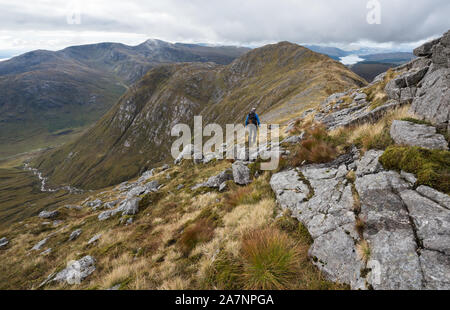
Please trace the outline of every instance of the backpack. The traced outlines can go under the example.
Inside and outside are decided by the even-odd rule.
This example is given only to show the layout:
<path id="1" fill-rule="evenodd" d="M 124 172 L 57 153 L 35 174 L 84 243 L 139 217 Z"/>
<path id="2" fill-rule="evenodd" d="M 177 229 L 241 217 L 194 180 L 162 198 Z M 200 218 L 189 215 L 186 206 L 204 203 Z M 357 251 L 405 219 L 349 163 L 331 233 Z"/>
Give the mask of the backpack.
<path id="1" fill-rule="evenodd" d="M 251 124 L 258 125 L 256 113 L 255 112 L 251 112 L 249 115 L 248 122 L 249 120 L 249 124 Z"/>

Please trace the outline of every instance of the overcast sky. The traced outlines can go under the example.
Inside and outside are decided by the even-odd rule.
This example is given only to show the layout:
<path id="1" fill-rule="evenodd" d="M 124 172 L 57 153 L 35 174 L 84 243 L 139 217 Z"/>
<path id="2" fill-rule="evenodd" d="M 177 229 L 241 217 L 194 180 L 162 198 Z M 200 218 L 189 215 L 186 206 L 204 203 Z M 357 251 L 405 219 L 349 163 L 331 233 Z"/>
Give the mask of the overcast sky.
<path id="1" fill-rule="evenodd" d="M 325 44 L 348 48 L 353 47 L 357 44 L 384 47 L 412 47 L 425 40 L 441 35 L 450 28 L 450 0 L 378 0 L 381 5 L 381 24 L 369 24 L 367 20 L 369 0 L 147 0 L 24 0 L 20 1 L 0 0 L 0 51 L 43 49 L 56 50 L 72 45 L 110 41 L 136 45 L 150 38 L 155 38 L 171 42 L 205 43 L 256 46 L 285 40 L 302 44 Z M 76 22 L 80 11 L 80 25 Z"/>

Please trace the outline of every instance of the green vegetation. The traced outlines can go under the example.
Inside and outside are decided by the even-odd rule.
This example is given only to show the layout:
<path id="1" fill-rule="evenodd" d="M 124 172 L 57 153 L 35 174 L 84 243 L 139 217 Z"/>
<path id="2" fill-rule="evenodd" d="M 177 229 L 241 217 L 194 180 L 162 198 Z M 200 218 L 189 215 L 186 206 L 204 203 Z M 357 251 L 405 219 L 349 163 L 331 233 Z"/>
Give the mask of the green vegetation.
<path id="1" fill-rule="evenodd" d="M 297 45 L 285 42 L 253 50 L 239 58 L 233 66 L 213 66 L 195 63 L 160 66 L 148 72 L 138 84 L 127 92 L 115 106 L 89 131 L 74 142 L 52 151 L 37 159 L 33 164 L 51 177 L 51 181 L 58 184 L 70 183 L 81 188 L 97 189 L 125 181 L 138 175 L 145 168 L 152 168 L 170 159 L 170 147 L 175 138 L 168 136 L 174 118 L 180 123 L 192 124 L 192 115 L 202 115 L 204 123 L 215 123 L 223 124 L 244 122 L 246 112 L 258 101 L 258 113 L 270 116 L 270 121 L 281 121 L 290 119 L 308 107 L 314 107 L 331 93 L 352 87 L 365 85 L 367 83 L 344 66 L 323 55 L 317 54 Z M 122 108 L 131 104 L 134 109 Z M 226 94 L 218 98 L 216 94 Z M 77 154 L 68 159 L 70 154 Z M 236 73 L 240 78 L 236 81 Z"/>
<path id="2" fill-rule="evenodd" d="M 418 184 L 432 187 L 445 193 L 450 194 L 450 151 L 430 150 L 417 147 L 390 146 L 385 152 L 380 159 L 380 161 L 386 169 L 401 171 L 402 170 L 410 173 L 414 173 L 418 178 Z"/>
<path id="3" fill-rule="evenodd" d="M 357 145 L 365 150 L 375 149 L 376 150 L 383 150 L 394 143 L 394 142 L 390 135 L 388 126 L 385 126 L 381 132 L 375 133 L 371 132 L 367 132 L 363 133 L 353 142 Z"/>
<path id="4" fill-rule="evenodd" d="M 408 117 L 400 119 L 403 121 L 410 122 L 416 124 L 422 125 L 433 126 L 431 122 L 410 117 Z"/>
<path id="5" fill-rule="evenodd" d="M 285 289 L 289 288 L 289 284 L 296 278 L 299 271 L 300 251 L 292 240 L 288 235 L 277 230 L 269 229 L 250 231 L 243 236 L 241 252 L 243 260 L 243 276 L 244 289 L 257 289 L 261 290 L 276 289 Z"/>

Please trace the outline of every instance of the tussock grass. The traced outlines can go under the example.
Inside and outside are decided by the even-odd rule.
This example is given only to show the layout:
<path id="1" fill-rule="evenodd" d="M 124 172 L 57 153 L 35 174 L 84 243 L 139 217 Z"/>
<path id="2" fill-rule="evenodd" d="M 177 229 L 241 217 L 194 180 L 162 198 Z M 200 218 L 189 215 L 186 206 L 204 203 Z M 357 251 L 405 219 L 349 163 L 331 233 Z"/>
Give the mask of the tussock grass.
<path id="1" fill-rule="evenodd" d="M 340 128 L 330 132 L 330 136 L 337 140 L 344 146 L 357 145 L 364 151 L 372 149 L 384 150 L 391 145 L 395 143 L 390 136 L 390 129 L 393 121 L 396 120 L 415 116 L 409 111 L 410 105 L 406 105 L 388 112 L 379 120 L 375 123 L 367 123 L 347 128 Z"/>
<path id="2" fill-rule="evenodd" d="M 291 166 L 299 166 L 305 163 L 324 163 L 332 161 L 337 157 L 339 153 L 336 147 L 336 144 L 328 134 L 327 131 L 323 125 L 316 125 L 311 127 L 305 131 L 306 137 L 300 144 L 296 146 L 294 152 L 289 161 Z"/>
<path id="3" fill-rule="evenodd" d="M 371 253 L 371 250 L 369 245 L 367 241 L 365 240 L 363 240 L 359 242 L 356 247 L 357 251 L 358 254 L 361 260 L 366 263 L 369 261 Z"/>
<path id="4" fill-rule="evenodd" d="M 243 261 L 243 271 L 242 278 L 245 289 L 256 290 L 283 289 L 289 289 L 300 271 L 300 250 L 297 245 L 291 240 L 287 234 L 272 228 L 267 228 L 262 230 L 254 230 L 247 233 L 243 236 L 241 254 Z"/>
<path id="5" fill-rule="evenodd" d="M 192 250 L 197 244 L 209 241 L 212 239 L 214 232 L 215 226 L 213 222 L 207 219 L 201 219 L 197 222 L 189 226 L 185 230 L 181 235 L 178 241 L 179 246 L 182 252 L 186 256 L 188 256 Z"/>
<path id="6" fill-rule="evenodd" d="M 222 162 L 200 168 L 187 163 L 158 174 L 151 178 L 161 180 L 165 185 L 158 195 L 145 196 L 140 207 L 140 213 L 134 216 L 133 225 L 122 225 L 118 216 L 99 223 L 97 216 L 104 210 L 93 211 L 87 207 L 80 211 L 60 209 L 62 218 L 65 223 L 58 228 L 42 228 L 41 220 L 34 217 L 6 228 L 0 234 L 11 241 L 5 250 L 0 251 L 0 281 L 2 289 L 21 288 L 26 289 L 35 288 L 51 273 L 61 271 L 69 262 L 91 254 L 96 260 L 96 271 L 80 284 L 75 286 L 51 284 L 44 289 L 106 289 L 119 285 L 119 289 L 206 289 L 227 288 L 244 289 L 249 281 L 244 276 L 256 278 L 248 288 L 266 287 L 273 288 L 319 289 L 342 288 L 337 285 L 327 282 L 309 260 L 307 252 L 312 241 L 305 227 L 288 216 L 274 220 L 278 207 L 269 183 L 271 173 L 266 172 L 246 187 L 230 186 L 228 193 L 210 192 L 197 194 L 190 190 L 189 185 L 199 183 L 229 167 L 228 163 Z M 57 232 L 42 249 L 53 248 L 52 254 L 40 257 L 40 251 L 29 255 L 29 249 L 53 232 Z M 106 201 L 117 199 L 122 196 L 111 187 L 99 194 L 91 193 L 91 200 L 100 197 Z M 259 247 L 266 229 L 275 233 L 265 234 L 266 238 L 277 236 L 276 241 L 284 242 L 279 246 Z M 84 230 L 79 238 L 71 242 L 66 242 L 70 234 L 75 228 Z M 291 265 L 283 253 L 284 249 L 296 255 L 296 265 Z M 87 246 L 87 241 L 99 232 L 102 236 L 97 244 Z M 250 250 L 256 246 L 264 250 L 252 259 Z M 185 185 L 184 190 L 175 190 L 180 183 Z M 165 178 L 166 172 L 175 177 L 169 180 Z M 269 273 L 260 273 L 263 267 L 267 269 Z M 253 233 L 263 235 L 253 239 Z M 262 264 L 252 267 L 257 261 Z M 265 278 L 270 273 L 273 277 Z"/>
<path id="7" fill-rule="evenodd" d="M 371 102 L 370 107 L 371 110 L 375 110 L 374 109 L 383 105 L 387 102 L 389 98 L 388 97 L 384 90 L 389 81 L 390 81 L 395 78 L 398 74 L 398 73 L 391 69 L 390 68 L 387 72 L 385 77 L 382 82 L 376 84 L 372 86 L 365 89 L 364 92 L 367 96 L 367 101 Z"/>

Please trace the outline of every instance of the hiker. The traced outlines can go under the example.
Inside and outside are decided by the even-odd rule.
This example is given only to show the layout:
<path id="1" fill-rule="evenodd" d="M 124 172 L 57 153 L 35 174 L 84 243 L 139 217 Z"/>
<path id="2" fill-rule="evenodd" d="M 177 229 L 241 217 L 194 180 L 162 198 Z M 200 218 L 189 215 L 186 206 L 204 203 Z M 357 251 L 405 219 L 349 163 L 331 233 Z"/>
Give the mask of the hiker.
<path id="1" fill-rule="evenodd" d="M 253 108 L 249 114 L 248 113 L 247 118 L 245 122 L 245 126 L 249 128 L 249 145 L 253 145 L 257 140 L 257 134 L 258 128 L 260 125 L 260 120 L 256 112 L 256 108 Z"/>

